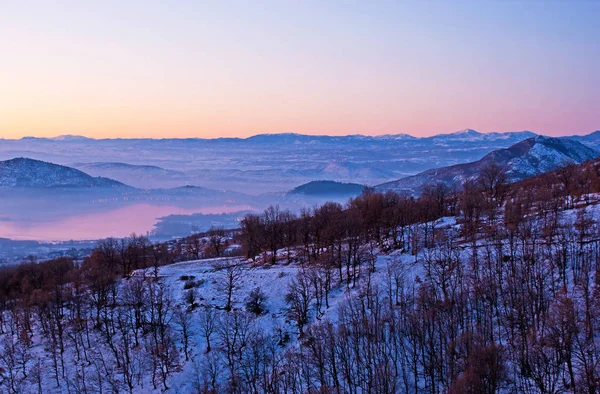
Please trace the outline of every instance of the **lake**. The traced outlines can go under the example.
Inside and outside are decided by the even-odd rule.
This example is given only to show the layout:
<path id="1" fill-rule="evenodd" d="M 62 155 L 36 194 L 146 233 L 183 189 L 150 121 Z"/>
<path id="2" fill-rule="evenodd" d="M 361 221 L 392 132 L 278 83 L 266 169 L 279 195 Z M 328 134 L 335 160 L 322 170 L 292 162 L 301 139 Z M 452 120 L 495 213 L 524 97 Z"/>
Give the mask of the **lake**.
<path id="1" fill-rule="evenodd" d="M 10 214 L 4 211 L 0 217 L 0 238 L 7 238 L 15 240 L 57 241 L 74 240 L 86 240 L 101 239 L 109 237 L 126 237 L 133 233 L 144 235 L 153 230 L 160 218 L 169 215 L 188 215 L 196 213 L 211 214 L 228 213 L 253 209 L 247 205 L 222 205 L 191 207 L 180 207 L 172 205 L 154 205 L 146 203 L 141 203 L 114 207 L 101 211 L 76 213 L 72 215 L 56 218 L 43 218 L 33 215 L 25 220 L 10 220 Z"/>

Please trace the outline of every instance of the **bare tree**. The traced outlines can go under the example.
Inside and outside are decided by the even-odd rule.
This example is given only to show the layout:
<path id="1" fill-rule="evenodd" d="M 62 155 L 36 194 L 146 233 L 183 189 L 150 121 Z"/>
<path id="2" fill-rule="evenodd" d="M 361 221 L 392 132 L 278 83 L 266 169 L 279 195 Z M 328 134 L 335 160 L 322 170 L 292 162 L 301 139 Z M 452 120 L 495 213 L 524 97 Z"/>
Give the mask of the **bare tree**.
<path id="1" fill-rule="evenodd" d="M 201 310 L 199 316 L 199 329 L 201 334 L 204 338 L 206 342 L 206 353 L 209 353 L 211 350 L 211 340 L 212 336 L 215 332 L 218 324 L 219 319 L 219 315 L 214 308 L 210 307 L 206 307 Z"/>
<path id="2" fill-rule="evenodd" d="M 193 335 L 192 328 L 192 317 L 191 312 L 181 307 L 176 307 L 174 314 L 174 320 L 175 324 L 179 327 L 179 331 L 182 339 L 185 358 L 185 362 L 189 360 L 189 344 L 190 336 Z"/>
<path id="3" fill-rule="evenodd" d="M 230 311 L 232 308 L 232 301 L 235 290 L 243 274 L 243 268 L 240 262 L 236 260 L 230 260 L 225 262 L 220 262 L 215 265 L 215 269 L 221 272 L 218 284 L 218 288 L 226 294 L 226 303 L 223 310 Z"/>
<path id="4" fill-rule="evenodd" d="M 240 384 L 238 367 L 244 351 L 252 334 L 253 322 L 253 318 L 251 314 L 247 312 L 237 310 L 232 312 L 224 314 L 220 320 L 218 331 L 220 344 L 225 354 L 230 376 L 229 377 L 230 384 L 232 387 L 232 391 L 236 391 Z"/>
<path id="5" fill-rule="evenodd" d="M 201 258 L 203 252 L 205 239 L 199 234 L 193 234 L 185 240 L 185 247 L 188 255 L 197 260 Z"/>
<path id="6" fill-rule="evenodd" d="M 302 337 L 304 327 L 308 322 L 311 303 L 314 297 L 310 280 L 308 276 L 303 272 L 299 272 L 295 279 L 291 280 L 288 286 L 288 290 L 285 296 L 285 299 L 289 307 L 288 312 L 288 316 L 295 321 Z"/>
<path id="7" fill-rule="evenodd" d="M 498 207 L 502 205 L 506 188 L 506 183 L 508 179 L 505 168 L 502 167 L 494 161 L 492 161 L 483 167 L 479 173 L 478 182 L 485 191 L 491 203 L 493 203 Z"/>
<path id="8" fill-rule="evenodd" d="M 228 240 L 224 229 L 220 227 L 212 227 L 208 232 L 208 243 L 212 253 L 210 253 L 216 257 L 222 257 L 224 252 L 228 245 Z"/>

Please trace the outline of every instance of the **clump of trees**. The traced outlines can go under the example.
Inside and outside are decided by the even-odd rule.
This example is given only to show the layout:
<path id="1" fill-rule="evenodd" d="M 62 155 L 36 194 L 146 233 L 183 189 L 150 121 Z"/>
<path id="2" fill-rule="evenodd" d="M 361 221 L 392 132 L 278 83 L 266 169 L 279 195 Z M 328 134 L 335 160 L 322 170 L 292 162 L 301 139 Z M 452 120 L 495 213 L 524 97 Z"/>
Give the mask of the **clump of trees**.
<path id="1" fill-rule="evenodd" d="M 228 249 L 232 240 L 235 236 L 236 230 L 226 230 L 220 227 L 211 227 L 209 231 L 205 232 L 196 233 L 180 240 L 174 245 L 176 250 L 185 258 L 197 260 L 201 259 L 214 258 L 228 256 L 235 256 L 237 252 Z"/>

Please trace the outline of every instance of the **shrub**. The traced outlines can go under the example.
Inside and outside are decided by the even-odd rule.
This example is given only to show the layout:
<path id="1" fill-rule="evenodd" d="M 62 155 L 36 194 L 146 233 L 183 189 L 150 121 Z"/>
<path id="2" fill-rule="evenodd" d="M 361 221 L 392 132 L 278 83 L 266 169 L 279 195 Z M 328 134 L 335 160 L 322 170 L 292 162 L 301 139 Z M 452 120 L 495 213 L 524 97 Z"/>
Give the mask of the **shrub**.
<path id="1" fill-rule="evenodd" d="M 195 308 L 197 295 L 195 289 L 191 289 L 185 292 L 184 297 L 185 302 L 187 303 L 189 308 L 191 309 Z"/>
<path id="2" fill-rule="evenodd" d="M 196 282 L 192 280 L 187 280 L 184 285 L 184 290 L 192 289 L 192 288 L 196 287 Z"/>
<path id="3" fill-rule="evenodd" d="M 262 314 L 266 312 L 264 305 L 266 301 L 267 297 L 266 296 L 259 287 L 258 287 L 251 291 L 246 300 L 245 306 L 247 311 L 258 315 Z"/>

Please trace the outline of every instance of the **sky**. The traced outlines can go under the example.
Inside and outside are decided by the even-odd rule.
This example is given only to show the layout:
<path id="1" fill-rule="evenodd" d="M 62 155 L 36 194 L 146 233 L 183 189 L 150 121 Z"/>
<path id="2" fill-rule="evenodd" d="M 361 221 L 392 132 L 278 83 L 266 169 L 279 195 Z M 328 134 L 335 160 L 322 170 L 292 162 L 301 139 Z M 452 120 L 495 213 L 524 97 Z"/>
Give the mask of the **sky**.
<path id="1" fill-rule="evenodd" d="M 96 138 L 249 136 L 254 134 L 288 132 L 335 135 L 408 133 L 418 137 L 470 128 L 483 132 L 528 130 L 547 135 L 587 134 L 600 128 L 600 1 L 407 1 L 310 0 L 200 1 L 0 1 L 0 137 L 83 135 Z"/>

